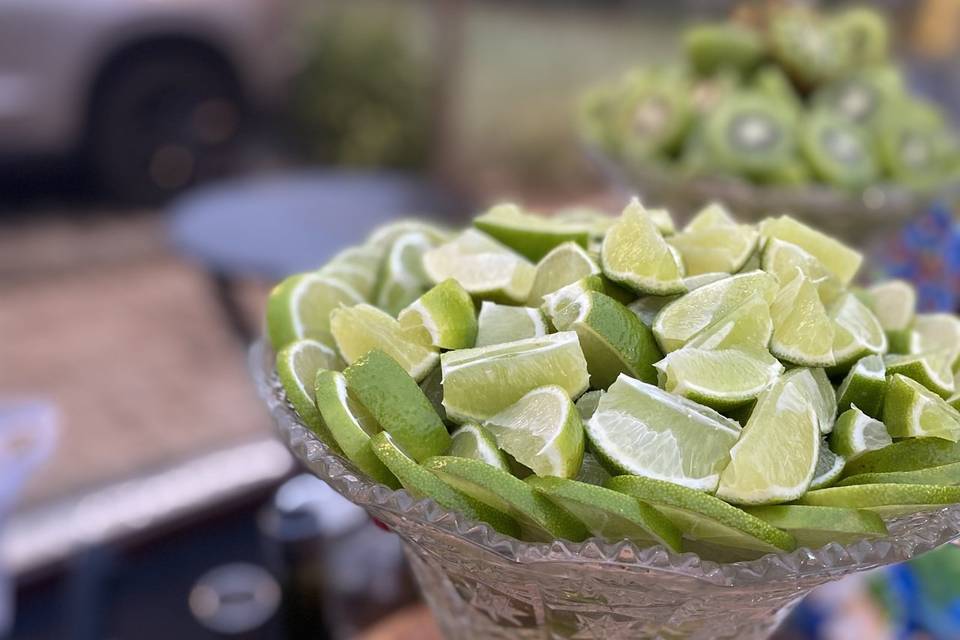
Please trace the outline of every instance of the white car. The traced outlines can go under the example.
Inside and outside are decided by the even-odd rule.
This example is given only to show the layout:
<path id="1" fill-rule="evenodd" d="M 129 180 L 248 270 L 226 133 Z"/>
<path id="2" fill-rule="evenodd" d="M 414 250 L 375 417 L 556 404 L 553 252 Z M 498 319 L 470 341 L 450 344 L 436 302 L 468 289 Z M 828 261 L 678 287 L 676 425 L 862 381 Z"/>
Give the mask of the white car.
<path id="1" fill-rule="evenodd" d="M 282 0 L 0 0 L 0 154 L 66 158 L 78 153 L 95 178 L 114 195 L 139 201 L 157 200 L 222 167 L 250 114 L 272 106 L 281 96 L 292 65 L 282 44 L 285 13 Z"/>

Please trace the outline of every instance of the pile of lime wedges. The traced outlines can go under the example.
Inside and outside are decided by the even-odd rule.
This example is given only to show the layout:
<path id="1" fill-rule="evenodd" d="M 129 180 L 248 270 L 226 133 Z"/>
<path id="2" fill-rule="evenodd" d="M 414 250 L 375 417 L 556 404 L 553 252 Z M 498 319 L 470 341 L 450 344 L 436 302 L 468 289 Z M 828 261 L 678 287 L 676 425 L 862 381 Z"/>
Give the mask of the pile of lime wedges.
<path id="1" fill-rule="evenodd" d="M 955 381 L 960 361 L 960 320 L 952 315 L 915 313 L 915 292 L 905 282 L 889 281 L 864 289 L 852 285 L 863 259 L 856 251 L 786 215 L 742 225 L 720 204 L 709 204 L 679 231 L 667 211 L 648 209 L 633 199 L 618 218 L 579 208 L 541 217 L 512 204 L 496 205 L 459 233 L 410 220 L 381 227 L 363 245 L 346 249 L 317 271 L 290 276 L 272 291 L 266 321 L 286 399 L 316 436 L 373 481 L 426 498 L 524 541 L 624 539 L 726 561 L 887 535 L 884 518 L 939 509 L 960 501 L 960 400 Z"/>

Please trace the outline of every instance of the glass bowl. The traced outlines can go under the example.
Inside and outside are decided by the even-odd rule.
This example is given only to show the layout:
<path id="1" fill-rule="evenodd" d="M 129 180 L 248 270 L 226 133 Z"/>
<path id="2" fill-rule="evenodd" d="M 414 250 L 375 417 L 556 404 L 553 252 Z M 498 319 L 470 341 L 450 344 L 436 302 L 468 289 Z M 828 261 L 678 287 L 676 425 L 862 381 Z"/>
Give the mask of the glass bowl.
<path id="1" fill-rule="evenodd" d="M 359 505 L 399 535 L 423 593 L 445 637 L 452 639 L 548 639 L 727 638 L 745 640 L 766 638 L 804 595 L 814 588 L 847 575 L 906 560 L 960 537 L 960 505 L 887 520 L 890 537 L 846 545 L 833 543 L 818 549 L 802 548 L 790 553 L 770 554 L 756 560 L 724 564 L 701 559 L 694 553 L 675 554 L 660 546 L 640 548 L 627 541 L 609 543 L 596 538 L 581 542 L 526 543 L 497 533 L 491 527 L 446 510 L 429 499 L 415 500 L 404 490 L 396 491 L 375 483 L 321 443 L 295 416 L 276 377 L 272 350 L 261 340 L 250 348 L 249 365 L 260 394 L 272 414 L 282 439 L 309 470 L 346 498 Z"/>

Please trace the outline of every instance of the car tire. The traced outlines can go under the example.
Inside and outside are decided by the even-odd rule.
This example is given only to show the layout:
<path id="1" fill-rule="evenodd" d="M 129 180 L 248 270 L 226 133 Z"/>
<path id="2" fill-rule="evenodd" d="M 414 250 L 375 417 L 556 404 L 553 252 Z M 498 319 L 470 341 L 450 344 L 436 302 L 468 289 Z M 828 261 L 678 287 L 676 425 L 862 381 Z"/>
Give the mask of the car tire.
<path id="1" fill-rule="evenodd" d="M 237 148 L 245 120 L 241 92 L 228 67 L 211 56 L 162 49 L 121 61 L 112 67 L 98 85 L 92 101 L 87 145 L 88 165 L 100 186 L 110 195 L 124 202 L 142 204 L 160 203 L 197 181 L 228 172 L 235 161 Z"/>

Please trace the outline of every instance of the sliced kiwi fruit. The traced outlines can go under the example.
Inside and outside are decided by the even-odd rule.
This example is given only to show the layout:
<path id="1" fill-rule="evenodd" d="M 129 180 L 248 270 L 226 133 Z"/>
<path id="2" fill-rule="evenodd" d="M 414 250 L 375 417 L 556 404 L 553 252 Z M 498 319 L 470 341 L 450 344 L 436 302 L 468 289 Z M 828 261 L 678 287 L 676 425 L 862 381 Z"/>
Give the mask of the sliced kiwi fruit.
<path id="1" fill-rule="evenodd" d="M 699 117 L 710 112 L 726 97 L 738 90 L 740 80 L 738 74 L 727 69 L 722 69 L 718 72 L 708 77 L 695 79 L 690 88 L 690 101 L 693 109 Z"/>
<path id="2" fill-rule="evenodd" d="M 842 187 L 853 188 L 864 187 L 877 176 L 877 165 L 868 139 L 858 127 L 839 115 L 825 111 L 814 111 L 805 117 L 800 128 L 799 141 L 801 152 L 814 173 L 821 181 Z"/>
<path id="3" fill-rule="evenodd" d="M 819 89 L 813 97 L 813 103 L 816 108 L 832 111 L 859 125 L 872 126 L 884 111 L 885 106 L 898 99 L 903 93 L 903 79 L 898 70 L 891 66 L 886 66 L 862 70 L 830 83 Z"/>
<path id="4" fill-rule="evenodd" d="M 939 112 L 929 104 L 915 99 L 904 99 L 886 109 L 880 120 L 876 135 L 876 144 L 881 164 L 888 175 L 896 181 L 918 190 L 929 190 L 938 187 L 948 179 L 950 154 L 944 142 L 950 139 L 949 131 Z"/>
<path id="5" fill-rule="evenodd" d="M 588 143 L 614 155 L 618 152 L 620 147 L 619 138 L 611 129 L 610 124 L 616 115 L 622 88 L 617 84 L 611 83 L 598 86 L 587 92 L 581 100 L 579 114 L 579 126 L 582 136 Z"/>
<path id="6" fill-rule="evenodd" d="M 753 93 L 740 93 L 727 97 L 705 120 L 704 141 L 707 148 L 720 167 L 727 171 L 761 179 L 782 169 L 793 161 L 795 154 L 793 114 L 781 101 Z"/>
<path id="7" fill-rule="evenodd" d="M 828 28 L 828 23 L 818 14 L 802 7 L 793 7 L 779 11 L 772 17 L 769 27 L 769 37 L 772 54 L 800 87 L 809 90 L 823 83 L 840 77 L 848 68 L 848 57 L 845 44 L 835 29 Z"/>
<path id="8" fill-rule="evenodd" d="M 730 69 L 745 73 L 753 68 L 764 56 L 765 50 L 763 40 L 757 32 L 744 26 L 729 22 L 695 26 L 686 31 L 684 38 L 684 49 L 691 66 L 700 74 L 711 75 L 722 69 Z"/>
<path id="9" fill-rule="evenodd" d="M 622 153 L 628 160 L 645 159 L 658 155 L 670 154 L 678 148 L 690 123 L 692 113 L 689 84 L 677 74 L 664 72 L 637 75 L 628 81 L 621 98 L 618 113 L 618 128 Z"/>
<path id="10" fill-rule="evenodd" d="M 881 63 L 889 58 L 889 26 L 884 16 L 880 12 L 867 7 L 861 6 L 847 9 L 835 15 L 830 21 L 829 27 L 844 44 L 850 66 L 857 67 Z"/>
<path id="11" fill-rule="evenodd" d="M 756 71 L 752 79 L 752 87 L 758 93 L 772 99 L 777 99 L 781 101 L 798 115 L 803 111 L 803 104 L 788 76 L 776 65 L 765 65 Z"/>

